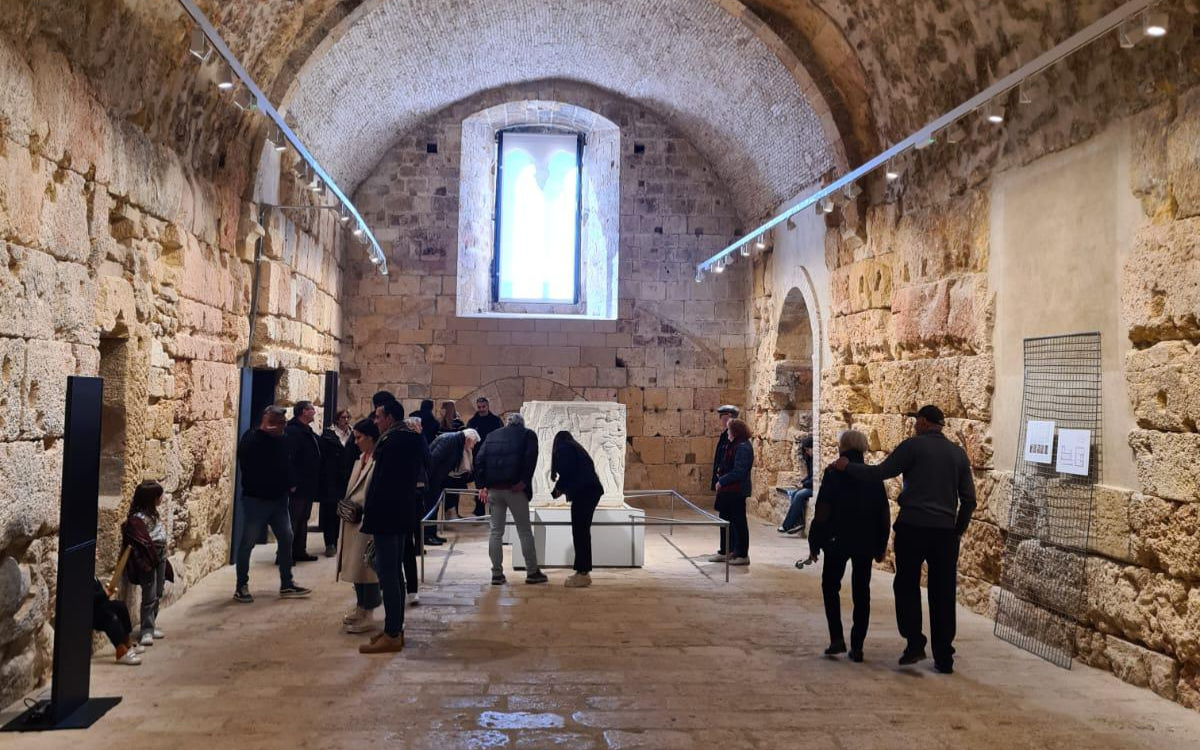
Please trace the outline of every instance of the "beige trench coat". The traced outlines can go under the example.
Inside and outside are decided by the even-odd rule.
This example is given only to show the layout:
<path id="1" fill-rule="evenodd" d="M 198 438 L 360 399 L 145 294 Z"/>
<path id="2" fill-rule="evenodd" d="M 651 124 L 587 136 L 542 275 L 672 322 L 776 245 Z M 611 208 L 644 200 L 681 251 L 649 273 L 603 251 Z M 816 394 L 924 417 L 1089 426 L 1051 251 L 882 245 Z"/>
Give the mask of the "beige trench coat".
<path id="1" fill-rule="evenodd" d="M 342 519 L 339 540 L 337 579 L 353 583 L 379 583 L 374 571 L 366 565 L 363 558 L 370 535 L 360 533 L 360 523 L 349 523 Z M 367 490 L 375 464 L 372 456 L 365 464 L 360 460 L 356 462 L 347 486 L 346 498 L 360 507 L 364 505 Z"/>

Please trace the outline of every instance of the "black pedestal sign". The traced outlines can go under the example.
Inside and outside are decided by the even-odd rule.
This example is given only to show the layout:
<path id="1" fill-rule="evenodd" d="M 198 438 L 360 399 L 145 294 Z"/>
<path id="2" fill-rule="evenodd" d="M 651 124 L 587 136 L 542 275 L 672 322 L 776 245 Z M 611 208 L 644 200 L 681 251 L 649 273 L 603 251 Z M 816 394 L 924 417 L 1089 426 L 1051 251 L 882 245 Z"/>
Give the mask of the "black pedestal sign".
<path id="1" fill-rule="evenodd" d="M 51 700 L 39 703 L 3 727 L 3 731 L 31 731 L 88 727 L 119 702 L 121 698 L 89 698 L 89 688 L 92 653 L 92 606 L 98 514 L 99 470 L 102 382 L 100 378 L 70 376 L 67 385 L 60 518 Z"/>

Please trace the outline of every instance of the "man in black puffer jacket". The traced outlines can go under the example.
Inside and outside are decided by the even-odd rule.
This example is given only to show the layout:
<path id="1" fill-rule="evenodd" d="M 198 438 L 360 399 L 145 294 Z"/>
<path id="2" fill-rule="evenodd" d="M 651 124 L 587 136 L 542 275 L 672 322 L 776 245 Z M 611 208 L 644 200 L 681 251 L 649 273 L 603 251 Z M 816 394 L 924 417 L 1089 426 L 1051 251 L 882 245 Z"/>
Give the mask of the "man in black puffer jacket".
<path id="1" fill-rule="evenodd" d="M 474 465 L 476 486 L 481 489 L 481 499 L 491 505 L 489 551 L 492 567 L 492 585 L 504 584 L 502 539 L 508 512 L 512 512 L 526 565 L 526 584 L 545 583 L 549 579 L 540 571 L 529 516 L 529 503 L 532 498 L 532 483 L 538 455 L 538 442 L 536 434 L 524 427 L 524 420 L 518 412 L 508 415 L 505 427 L 492 433 L 482 445 Z"/>
<path id="2" fill-rule="evenodd" d="M 319 493 L 321 480 L 321 451 L 318 436 L 311 427 L 315 414 L 315 408 L 310 401 L 298 401 L 293 408 L 293 417 L 287 424 L 285 433 L 290 445 L 296 483 L 296 487 L 290 498 L 290 512 L 294 538 L 292 547 L 293 561 L 298 562 L 313 561 L 318 559 L 307 552 L 308 524 L 313 504 Z"/>

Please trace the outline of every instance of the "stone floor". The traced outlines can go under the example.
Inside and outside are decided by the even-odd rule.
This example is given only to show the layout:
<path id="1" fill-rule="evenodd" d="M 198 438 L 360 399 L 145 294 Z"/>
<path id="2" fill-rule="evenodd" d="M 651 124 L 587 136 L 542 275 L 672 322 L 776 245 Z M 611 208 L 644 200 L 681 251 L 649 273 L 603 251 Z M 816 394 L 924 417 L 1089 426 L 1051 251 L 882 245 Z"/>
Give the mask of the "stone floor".
<path id="1" fill-rule="evenodd" d="M 364 637 L 340 633 L 339 618 L 352 599 L 349 585 L 334 583 L 332 560 L 302 565 L 297 580 L 317 590 L 308 601 L 275 599 L 270 549 L 259 548 L 252 572 L 253 606 L 232 603 L 233 569 L 211 575 L 159 618 L 169 637 L 149 650 L 139 668 L 117 667 L 108 649 L 93 661 L 93 695 L 123 695 L 124 701 L 92 729 L 60 735 L 0 735 L 2 748 L 174 748 L 180 750 L 366 748 L 776 748 L 810 746 L 816 748 L 1196 748 L 1200 715 L 1083 665 L 1064 671 L 993 638 L 990 621 L 961 611 L 958 673 L 938 676 L 927 662 L 910 669 L 895 666 L 902 644 L 895 632 L 889 575 L 875 574 L 875 621 L 863 665 L 820 656 L 826 641 L 817 570 L 796 571 L 791 564 L 808 545 L 756 525 L 750 568 L 735 569 L 730 584 L 722 581 L 723 566 L 701 562 L 714 547 L 711 530 L 677 530 L 672 538 L 648 533 L 645 569 L 598 571 L 592 589 L 566 590 L 561 584 L 566 572 L 553 569 L 551 585 L 489 585 L 483 531 L 469 530 L 430 555 L 421 605 L 409 611 L 406 651 L 396 656 L 360 656 L 355 649 Z"/>

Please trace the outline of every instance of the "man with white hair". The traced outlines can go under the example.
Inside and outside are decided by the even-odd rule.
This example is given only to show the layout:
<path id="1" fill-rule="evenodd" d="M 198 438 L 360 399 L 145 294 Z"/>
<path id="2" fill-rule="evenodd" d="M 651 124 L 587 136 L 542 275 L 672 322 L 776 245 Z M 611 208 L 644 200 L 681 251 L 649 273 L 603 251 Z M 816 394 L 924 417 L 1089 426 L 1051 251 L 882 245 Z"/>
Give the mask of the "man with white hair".
<path id="1" fill-rule="evenodd" d="M 532 497 L 532 484 L 538 456 L 538 440 L 535 432 L 526 428 L 522 417 L 518 412 L 507 416 L 506 426 L 494 432 L 483 442 L 475 459 L 474 473 L 481 500 L 490 504 L 490 526 L 489 553 L 492 565 L 492 585 L 505 584 L 502 539 L 508 512 L 512 512 L 526 565 L 526 584 L 544 583 L 549 579 L 539 568 L 529 514 L 529 504 Z"/>

